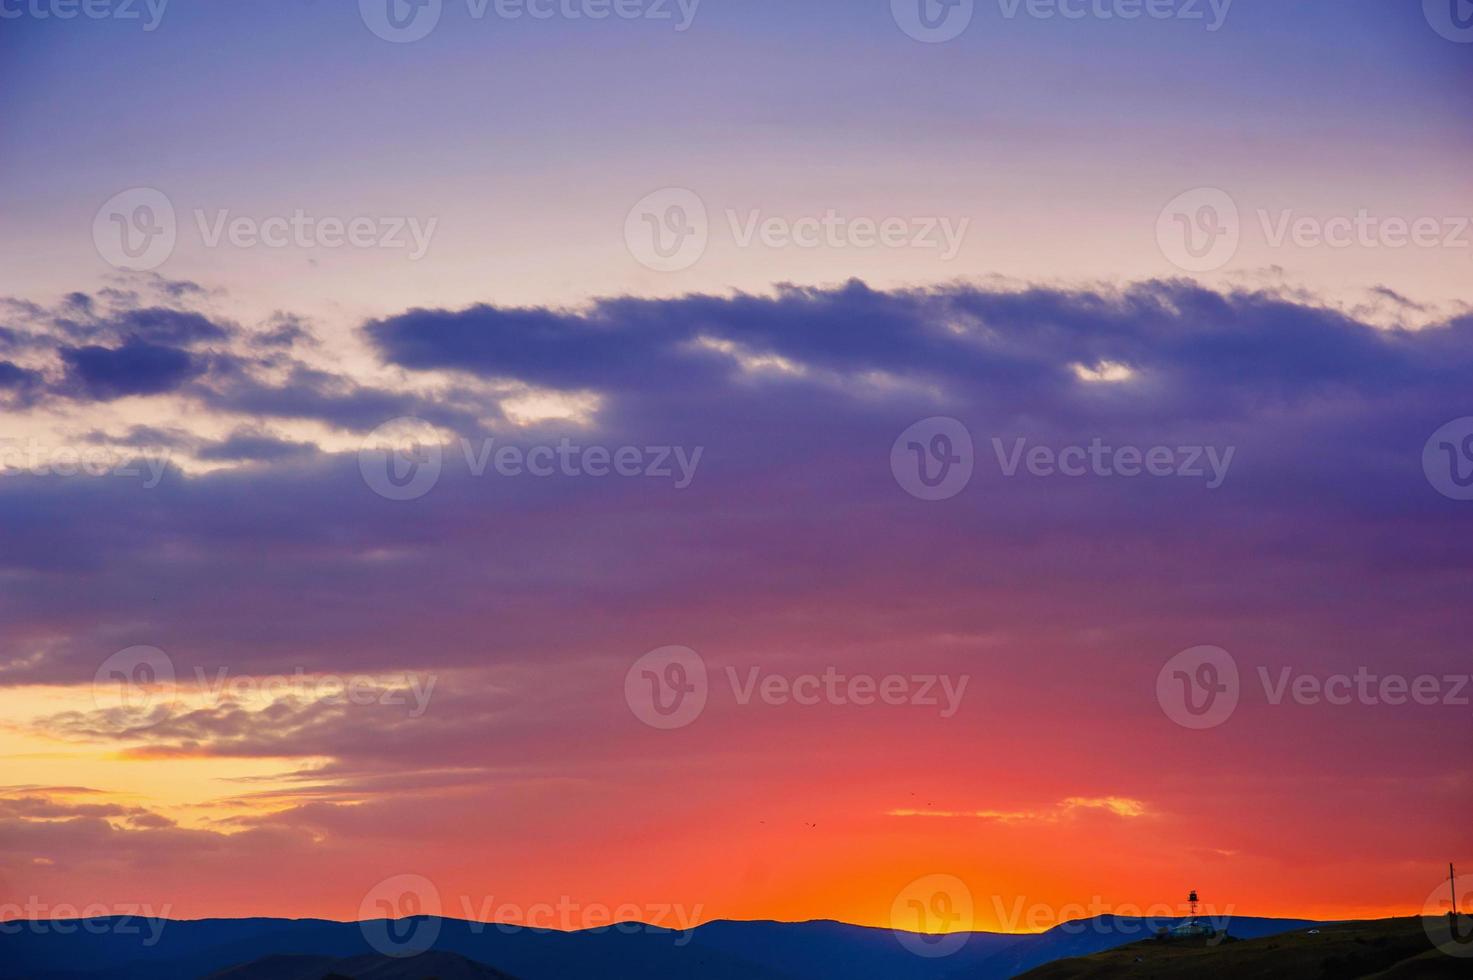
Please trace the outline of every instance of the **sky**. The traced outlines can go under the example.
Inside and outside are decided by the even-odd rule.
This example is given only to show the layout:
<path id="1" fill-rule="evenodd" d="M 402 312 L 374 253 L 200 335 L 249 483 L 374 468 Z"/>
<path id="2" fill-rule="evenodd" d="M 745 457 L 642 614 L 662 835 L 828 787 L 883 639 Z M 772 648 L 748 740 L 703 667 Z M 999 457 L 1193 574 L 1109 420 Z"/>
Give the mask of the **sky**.
<path id="1" fill-rule="evenodd" d="M 664 925 L 733 917 L 1032 932 L 1086 912 L 1180 906 L 1192 888 L 1217 912 L 1337 918 L 1415 913 L 1438 891 L 1448 860 L 1473 862 L 1470 673 L 1473 500 L 1473 176 L 1469 170 L 1473 27 L 1463 0 L 964 2 L 649 0 L 293 2 L 0 0 L 0 889 L 0 918 L 144 907 L 177 917 L 277 915 L 351 919 L 381 907 L 577 927 L 609 908 Z M 957 915 L 906 920 L 912 898 Z"/>

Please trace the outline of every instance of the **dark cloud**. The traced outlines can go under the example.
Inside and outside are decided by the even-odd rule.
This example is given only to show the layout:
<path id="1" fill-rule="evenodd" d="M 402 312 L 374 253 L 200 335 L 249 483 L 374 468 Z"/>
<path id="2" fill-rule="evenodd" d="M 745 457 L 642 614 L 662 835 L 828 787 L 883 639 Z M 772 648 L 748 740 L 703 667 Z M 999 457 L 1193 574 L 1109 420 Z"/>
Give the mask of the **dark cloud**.
<path id="1" fill-rule="evenodd" d="M 171 279 L 154 272 L 145 274 L 149 287 L 162 294 L 177 299 L 194 296 L 204 296 L 207 292 L 202 285 L 192 281 Z"/>
<path id="2" fill-rule="evenodd" d="M 49 795 L 0 797 L 0 820 L 7 818 L 32 819 L 59 819 L 83 817 L 97 818 L 126 817 L 148 813 L 141 808 L 127 807 L 117 804 L 77 804 L 55 799 Z"/>
<path id="3" fill-rule="evenodd" d="M 233 331 L 196 312 L 154 307 L 124 311 L 115 318 L 113 324 L 118 333 L 150 343 L 177 346 L 189 346 L 203 342 L 226 341 Z"/>
<path id="4" fill-rule="evenodd" d="M 414 416 L 468 431 L 476 428 L 477 418 L 498 415 L 495 405 L 486 405 L 479 412 L 466 410 L 463 403 L 359 384 L 350 378 L 295 363 L 283 384 L 264 383 L 239 370 L 237 362 L 224 364 L 211 385 L 196 392 L 213 409 L 265 419 L 313 419 L 353 432 L 366 432 L 396 417 Z"/>
<path id="5" fill-rule="evenodd" d="M 22 327 L 0 338 L 14 348 L 57 359 L 54 367 L 24 369 L 8 361 L 0 361 L 0 389 L 9 389 L 8 405 L 30 405 L 49 397 L 103 401 L 124 397 L 185 393 L 204 410 L 251 416 L 258 420 L 312 420 L 350 431 L 366 432 L 393 417 L 413 415 L 454 427 L 473 427 L 500 414 L 495 404 L 482 393 L 453 390 L 434 398 L 362 384 L 348 375 L 310 366 L 297 358 L 295 350 L 320 346 L 305 319 L 283 312 L 270 317 L 263 332 L 246 335 L 236 325 L 211 314 L 175 305 L 160 305 L 159 298 L 172 303 L 194 300 L 204 293 L 198 285 L 146 278 L 127 280 L 134 288 L 100 290 L 96 298 L 76 292 L 51 309 L 18 300 L 3 301 Z M 289 446 L 239 442 L 213 447 L 208 458 L 226 461 L 285 459 Z M 148 443 L 185 448 L 190 440 L 173 439 Z"/>
<path id="6" fill-rule="evenodd" d="M 318 451 L 314 445 L 289 441 L 250 431 L 242 430 L 234 433 L 226 440 L 204 446 L 197 453 L 198 457 L 205 460 L 235 462 L 271 462 L 312 455 Z"/>
<path id="7" fill-rule="evenodd" d="M 199 440 L 184 429 L 177 427 L 162 428 L 150 426 L 131 426 L 125 432 L 117 434 L 94 431 L 87 434 L 85 440 L 95 445 L 107 445 L 129 447 L 141 449 L 176 448 L 183 449 L 195 446 Z"/>
<path id="8" fill-rule="evenodd" d="M 433 685 L 428 692 L 373 685 L 364 679 L 355 683 L 351 698 L 343 690 L 315 698 L 279 696 L 263 706 L 251 707 L 226 697 L 206 706 L 187 709 L 160 706 L 147 716 L 118 709 L 63 713 L 36 720 L 34 729 L 55 738 L 77 741 L 118 742 L 132 746 L 134 754 L 158 756 L 183 755 L 285 758 L 340 757 L 365 757 L 394 752 L 395 740 L 411 736 L 422 739 L 435 729 L 433 723 L 420 724 L 421 702 L 426 709 L 433 703 Z M 466 713 L 451 713 L 450 720 L 457 725 L 468 725 Z"/>
<path id="9" fill-rule="evenodd" d="M 1344 314 L 1263 292 L 1220 293 L 1184 281 L 1166 281 L 1111 292 L 1044 288 L 1009 291 L 959 287 L 883 294 L 855 281 L 831 290 L 784 287 L 771 296 L 690 296 L 671 300 L 612 299 L 577 313 L 475 306 L 459 311 L 419 309 L 365 325 L 368 336 L 388 361 L 408 368 L 456 370 L 559 387 L 655 393 L 705 387 L 734 375 L 713 353 L 712 340 L 749 355 L 776 355 L 806 369 L 847 375 L 875 371 L 973 390 L 982 388 L 1030 398 L 1071 399 L 1080 391 L 1072 364 L 1122 363 L 1152 374 L 1154 401 L 1170 412 L 1205 388 L 1237 394 L 1255 390 L 1298 401 L 1337 386 L 1363 393 L 1400 385 L 1413 376 L 1467 369 L 1473 354 L 1460 345 L 1455 363 L 1438 363 L 1430 339 L 1355 322 Z"/>
<path id="10" fill-rule="evenodd" d="M 39 318 L 45 315 L 45 308 L 33 301 L 9 297 L 0 297 L 0 307 L 8 311 L 9 315 L 27 320 Z"/>
<path id="11" fill-rule="evenodd" d="M 85 293 L 78 291 L 67 294 L 63 299 L 63 307 L 69 310 L 82 315 L 90 315 L 93 310 L 93 302 L 92 297 Z"/>
<path id="12" fill-rule="evenodd" d="M 364 329 L 389 361 L 409 368 L 462 370 L 494 378 L 513 378 L 556 388 L 611 384 L 626 375 L 658 371 L 660 364 L 675 365 L 670 346 L 688 333 L 676 332 L 636 319 L 623 321 L 604 318 L 598 310 L 585 315 L 559 313 L 544 309 L 505 309 L 480 304 L 462 311 L 416 309 L 389 319 L 368 323 Z"/>
<path id="13" fill-rule="evenodd" d="M 138 305 L 140 295 L 149 295 L 160 299 L 177 300 L 202 298 L 210 292 L 194 281 L 172 279 L 155 272 L 126 271 L 114 274 L 109 279 L 116 284 L 99 291 L 100 295 L 118 300 L 125 305 Z"/>
<path id="14" fill-rule="evenodd" d="M 1410 310 L 1421 313 L 1428 312 L 1428 307 L 1424 304 L 1416 302 L 1403 294 L 1384 285 L 1378 285 L 1369 290 L 1372 294 L 1391 301 L 1398 306 Z"/>
<path id="15" fill-rule="evenodd" d="M 42 379 L 41 375 L 37 372 L 22 368 L 12 362 L 0 361 L 0 389 L 19 389 L 31 387 L 39 384 Z"/>
<path id="16" fill-rule="evenodd" d="M 202 372 L 204 366 L 185 350 L 133 339 L 114 349 L 95 345 L 60 349 L 59 354 L 66 371 L 64 389 L 72 398 L 107 401 L 134 395 L 156 395 L 174 391 Z"/>
<path id="17" fill-rule="evenodd" d="M 300 344 L 316 345 L 318 341 L 305 320 L 292 314 L 277 312 L 266 323 L 264 329 L 253 336 L 251 341 L 254 346 L 269 348 L 290 348 Z"/>

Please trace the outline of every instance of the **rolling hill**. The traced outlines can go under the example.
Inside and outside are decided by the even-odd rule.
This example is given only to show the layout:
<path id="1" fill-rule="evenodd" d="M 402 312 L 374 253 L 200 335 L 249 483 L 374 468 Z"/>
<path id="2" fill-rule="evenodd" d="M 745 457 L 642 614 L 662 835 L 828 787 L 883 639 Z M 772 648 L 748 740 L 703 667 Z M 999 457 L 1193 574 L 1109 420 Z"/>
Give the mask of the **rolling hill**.
<path id="1" fill-rule="evenodd" d="M 1264 978 L 1290 977 L 1311 980 L 1436 980 L 1473 977 L 1473 960 L 1451 956 L 1434 948 L 1419 918 L 1399 918 L 1383 920 L 1334 924 L 1263 938 L 1213 944 L 1202 940 L 1174 942 L 1143 941 L 1084 957 L 1058 960 L 1023 974 L 1018 980 L 1196 980 L 1205 976 L 1220 980 L 1260 980 Z"/>

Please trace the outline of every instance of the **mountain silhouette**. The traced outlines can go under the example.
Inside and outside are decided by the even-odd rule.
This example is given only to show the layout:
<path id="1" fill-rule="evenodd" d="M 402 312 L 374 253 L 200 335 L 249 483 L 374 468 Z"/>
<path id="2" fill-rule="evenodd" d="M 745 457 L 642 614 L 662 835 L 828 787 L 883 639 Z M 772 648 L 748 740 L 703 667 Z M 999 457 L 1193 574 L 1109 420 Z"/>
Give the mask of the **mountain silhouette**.
<path id="1" fill-rule="evenodd" d="M 683 933 L 632 923 L 581 932 L 562 932 L 426 917 L 396 920 L 390 935 L 426 935 L 430 952 L 384 965 L 411 971 L 382 974 L 383 980 L 415 980 L 428 958 L 453 953 L 455 967 L 492 970 L 467 977 L 508 976 L 523 980 L 983 980 L 1004 980 L 1060 958 L 1085 956 L 1135 942 L 1181 920 L 1105 916 L 1067 923 L 1036 935 L 972 932 L 952 955 L 932 958 L 918 955 L 891 930 L 831 922 L 715 921 Z M 0 980 L 249 980 L 292 976 L 251 971 L 274 957 L 277 968 L 319 968 L 358 980 L 339 960 L 358 968 L 385 957 L 366 938 L 390 928 L 387 922 L 347 923 L 311 919 L 165 920 L 149 926 L 137 920 L 103 918 L 61 924 L 46 922 L 8 929 L 0 944 Z M 1315 925 L 1312 921 L 1234 917 L 1227 924 L 1233 936 L 1244 939 L 1273 935 Z"/>
<path id="2" fill-rule="evenodd" d="M 401 959 L 379 955 L 347 958 L 275 955 L 213 974 L 207 980 L 517 980 L 508 974 L 456 954 L 430 951 L 415 957 Z"/>

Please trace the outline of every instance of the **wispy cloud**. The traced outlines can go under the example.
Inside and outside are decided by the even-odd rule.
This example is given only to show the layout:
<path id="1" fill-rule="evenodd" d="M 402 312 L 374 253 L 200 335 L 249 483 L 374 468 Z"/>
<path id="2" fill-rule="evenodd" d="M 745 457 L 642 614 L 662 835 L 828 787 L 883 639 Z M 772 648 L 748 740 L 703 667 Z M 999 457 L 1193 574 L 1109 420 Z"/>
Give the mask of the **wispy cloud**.
<path id="1" fill-rule="evenodd" d="M 1150 811 L 1144 801 L 1123 797 L 1069 797 L 1050 807 L 1027 810 L 932 810 L 900 809 L 888 811 L 887 815 L 895 817 L 919 817 L 984 820 L 1007 824 L 1056 823 L 1075 815 L 1082 811 L 1103 811 L 1120 818 L 1131 819 L 1146 816 Z"/>

